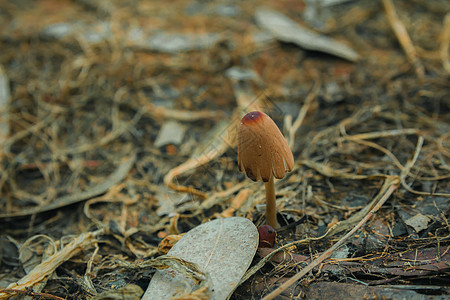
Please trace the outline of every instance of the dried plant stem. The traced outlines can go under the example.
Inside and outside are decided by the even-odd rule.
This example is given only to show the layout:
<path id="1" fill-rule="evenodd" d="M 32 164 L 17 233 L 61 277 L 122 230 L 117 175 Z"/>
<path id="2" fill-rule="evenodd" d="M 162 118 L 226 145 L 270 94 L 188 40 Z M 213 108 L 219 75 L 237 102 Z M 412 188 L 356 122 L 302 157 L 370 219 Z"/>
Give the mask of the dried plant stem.
<path id="1" fill-rule="evenodd" d="M 42 299 L 40 298 L 47 299 L 63 300 L 65 299 L 51 294 L 45 293 L 33 292 L 32 290 L 28 290 L 8 289 L 0 289 L 0 294 L 5 294 L 5 293 L 9 294 L 9 297 L 17 296 L 20 295 L 32 297 L 32 299 L 36 298 L 37 299 Z"/>
<path id="2" fill-rule="evenodd" d="M 425 73 L 424 67 L 418 58 L 417 53 L 404 25 L 399 18 L 396 12 L 394 5 L 391 0 L 382 0 L 384 8 L 385 9 L 387 18 L 407 57 L 415 69 L 416 74 L 419 78 L 423 78 Z"/>
<path id="3" fill-rule="evenodd" d="M 379 131 L 364 133 L 352 135 L 348 135 L 343 137 L 338 140 L 341 142 L 345 140 L 351 140 L 349 141 L 360 140 L 364 140 L 373 139 L 384 138 L 402 135 L 410 135 L 419 134 L 419 130 L 415 128 L 406 128 L 404 129 L 398 129 Z"/>
<path id="4" fill-rule="evenodd" d="M 274 180 L 273 176 L 270 176 L 269 182 L 265 182 L 266 200 L 266 224 L 272 226 L 273 228 L 277 228 L 278 224 L 276 216 L 276 201 L 274 185 Z"/>
<path id="5" fill-rule="evenodd" d="M 20 290 L 24 291 L 27 289 L 32 287 L 51 275 L 60 265 L 81 251 L 91 247 L 92 245 L 96 243 L 97 237 L 104 233 L 104 229 L 101 229 L 94 232 L 88 232 L 82 234 L 66 245 L 59 251 L 55 253 L 34 268 L 24 277 L 18 281 L 11 284 L 6 288 L 9 289 Z M 4 293 L 0 293 L 0 299 L 7 299 L 11 296 Z"/>
<path id="6" fill-rule="evenodd" d="M 93 277 L 91 273 L 92 269 L 92 267 L 95 257 L 97 254 L 99 250 L 99 247 L 97 242 L 94 242 L 95 246 L 95 249 L 92 255 L 87 264 L 86 270 L 83 278 L 83 282 L 85 285 L 89 290 L 89 292 L 95 295 L 99 294 L 98 293 L 92 281 L 91 277 Z"/>
<path id="7" fill-rule="evenodd" d="M 441 36 L 442 36 L 442 41 L 440 49 L 440 56 L 442 61 L 443 67 L 449 75 L 450 73 L 450 61 L 449 57 L 450 41 L 450 13 L 447 13 L 445 17 L 444 22 L 443 28 Z"/>
<path id="8" fill-rule="evenodd" d="M 206 193 L 204 193 L 194 188 L 175 184 L 173 181 L 177 176 L 182 174 L 188 171 L 196 168 L 204 164 L 205 164 L 211 160 L 211 158 L 205 155 L 203 157 L 195 159 L 190 159 L 175 168 L 170 170 L 164 177 L 164 183 L 170 188 L 176 191 L 196 195 L 202 199 L 206 199 L 207 197 Z"/>
<path id="9" fill-rule="evenodd" d="M 320 88 L 320 82 L 317 80 L 314 85 L 312 90 L 308 95 L 306 98 L 304 103 L 300 110 L 296 119 L 292 125 L 288 127 L 288 144 L 291 149 L 293 149 L 295 139 L 295 135 L 298 130 L 303 123 L 304 119 L 305 119 L 306 115 L 310 109 L 310 107 L 314 100 L 315 100 Z"/>
<path id="10" fill-rule="evenodd" d="M 288 244 L 286 244 L 278 248 L 273 250 L 272 252 L 261 259 L 257 264 L 252 267 L 245 273 L 240 282 L 239 285 L 246 281 L 247 280 L 259 270 L 276 254 L 283 251 L 289 251 L 292 249 L 294 249 L 300 245 L 303 245 L 311 242 L 312 241 L 316 241 L 321 240 L 328 236 L 330 232 L 330 230 L 329 229 L 326 233 L 319 237 L 313 238 L 307 238 L 300 240 L 295 241 Z"/>
<path id="11" fill-rule="evenodd" d="M 211 140 L 206 143 L 207 148 L 202 150 L 202 152 L 198 155 L 194 155 L 182 164 L 170 170 L 164 177 L 164 182 L 169 188 L 179 192 L 195 195 L 202 199 L 207 199 L 207 194 L 192 187 L 180 185 L 175 183 L 176 177 L 187 172 L 206 164 L 223 154 L 234 142 L 236 129 L 239 123 L 239 119 L 237 113 L 232 118 L 228 127 L 228 128 L 217 127 L 222 130 Z"/>
<path id="12" fill-rule="evenodd" d="M 359 140 L 355 139 L 351 141 L 353 142 L 373 148 L 383 153 L 390 158 L 397 167 L 401 170 L 405 169 L 404 168 L 404 167 L 393 153 L 387 149 L 373 142 L 363 140 Z"/>

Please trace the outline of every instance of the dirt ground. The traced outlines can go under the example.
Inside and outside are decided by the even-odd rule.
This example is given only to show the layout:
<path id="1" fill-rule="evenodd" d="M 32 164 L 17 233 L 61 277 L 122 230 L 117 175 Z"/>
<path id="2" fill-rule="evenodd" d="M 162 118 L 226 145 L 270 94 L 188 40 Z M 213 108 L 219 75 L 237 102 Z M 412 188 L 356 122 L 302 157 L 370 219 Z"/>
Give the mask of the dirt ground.
<path id="1" fill-rule="evenodd" d="M 450 55 L 450 6 L 447 0 L 318 1 L 294 0 L 269 1 L 181 0 L 168 1 L 0 0 L 0 298 L 65 299 L 140 299 L 155 271 L 142 263 L 165 254 L 183 233 L 209 220 L 234 216 L 248 217 L 257 227 L 264 223 L 265 195 L 263 183 L 254 183 L 237 169 L 236 129 L 243 114 L 257 108 L 271 116 L 285 136 L 295 158 L 295 168 L 276 184 L 278 216 L 277 243 L 271 248 L 260 248 L 252 263 L 254 272 L 237 289 L 230 299 L 259 299 L 276 290 L 279 299 L 448 299 L 450 292 Z M 208 299 L 207 295 L 198 295 L 183 299 Z M 291 285 L 281 285 L 295 276 Z"/>

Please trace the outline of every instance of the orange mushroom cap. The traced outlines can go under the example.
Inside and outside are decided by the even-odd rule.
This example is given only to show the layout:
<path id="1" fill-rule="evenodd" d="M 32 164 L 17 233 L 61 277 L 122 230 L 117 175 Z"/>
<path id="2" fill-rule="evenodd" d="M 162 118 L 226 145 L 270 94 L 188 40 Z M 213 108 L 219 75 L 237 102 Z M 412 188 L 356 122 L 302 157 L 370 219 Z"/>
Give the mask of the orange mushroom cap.
<path id="1" fill-rule="evenodd" d="M 243 117 L 239 126 L 238 135 L 238 165 L 241 172 L 245 172 L 248 177 L 254 181 L 262 180 L 267 183 L 272 175 L 279 180 L 284 177 L 286 172 L 292 171 L 294 164 L 293 155 L 285 139 L 276 124 L 269 116 L 262 112 L 258 111 L 252 111 Z"/>

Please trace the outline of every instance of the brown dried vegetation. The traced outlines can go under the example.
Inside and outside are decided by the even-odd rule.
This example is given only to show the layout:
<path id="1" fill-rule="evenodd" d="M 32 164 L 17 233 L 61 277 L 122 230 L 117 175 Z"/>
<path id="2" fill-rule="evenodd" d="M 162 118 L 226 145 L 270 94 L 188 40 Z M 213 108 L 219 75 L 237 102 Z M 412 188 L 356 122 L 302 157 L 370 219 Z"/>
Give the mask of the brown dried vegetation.
<path id="1" fill-rule="evenodd" d="M 131 1 L 45 1 L 0 1 L 0 76 L 10 91 L 10 100 L 0 108 L 0 276 L 1 300 L 15 294 L 70 299 L 101 299 L 112 292 L 137 300 L 150 281 L 154 268 L 163 268 L 156 259 L 178 235 L 211 218 L 244 215 L 258 225 L 264 222 L 264 189 L 241 175 L 237 168 L 236 135 L 240 118 L 248 111 L 257 110 L 268 112 L 286 136 L 295 158 L 294 170 L 276 183 L 280 226 L 276 248 L 255 258 L 254 266 L 234 295 L 234 299 L 262 298 L 282 283 L 289 282 L 277 292 L 288 298 L 303 297 L 310 299 L 321 297 L 345 297 L 346 292 L 357 298 L 410 297 L 423 293 L 432 297 L 448 297 L 450 253 L 449 203 L 450 183 L 450 106 L 449 63 L 450 24 L 447 1 L 354 1 L 323 10 L 315 30 L 354 48 L 362 58 L 354 63 L 271 39 L 265 41 L 253 19 L 255 8 L 265 5 L 306 26 L 314 26 L 303 19 L 303 1 L 243 1 L 225 8 L 220 1 Z M 153 36 L 160 32 L 190 35 L 219 34 L 211 47 L 169 53 L 139 46 L 130 36 Z M 172 119 L 187 128 L 181 142 L 157 148 L 153 145 L 164 123 Z M 237 79 L 226 72 L 237 66 L 245 79 Z M 58 35 L 65 26 L 71 24 L 71 34 Z"/>

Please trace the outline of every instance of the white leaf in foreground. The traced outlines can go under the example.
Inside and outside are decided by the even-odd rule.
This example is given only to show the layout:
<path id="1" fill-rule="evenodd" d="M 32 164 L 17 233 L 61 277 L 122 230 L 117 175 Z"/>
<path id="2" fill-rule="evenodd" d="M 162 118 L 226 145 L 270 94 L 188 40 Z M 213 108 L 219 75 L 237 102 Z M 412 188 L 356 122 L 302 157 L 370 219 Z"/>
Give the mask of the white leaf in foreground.
<path id="1" fill-rule="evenodd" d="M 233 217 L 214 220 L 201 225 L 191 230 L 177 242 L 167 255 L 179 258 L 197 265 L 206 272 L 211 280 L 209 288 L 211 299 L 221 300 L 229 298 L 252 261 L 258 246 L 258 233 L 254 224 L 246 218 Z M 169 269 L 157 270 L 151 281 L 147 290 L 142 299 L 168 299 L 191 293 L 199 287 L 190 279 L 181 274 Z"/>

